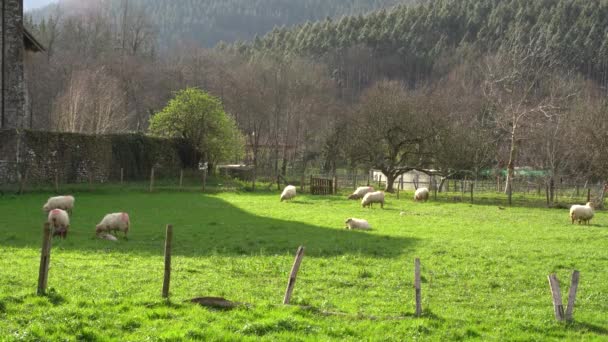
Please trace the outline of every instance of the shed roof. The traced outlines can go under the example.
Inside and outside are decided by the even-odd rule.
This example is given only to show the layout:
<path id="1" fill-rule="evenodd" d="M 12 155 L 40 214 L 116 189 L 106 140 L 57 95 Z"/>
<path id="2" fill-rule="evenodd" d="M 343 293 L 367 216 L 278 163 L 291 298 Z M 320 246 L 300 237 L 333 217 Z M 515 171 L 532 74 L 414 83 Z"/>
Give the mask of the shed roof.
<path id="1" fill-rule="evenodd" d="M 25 28 L 23 28 L 24 40 L 25 48 L 28 50 L 36 52 L 44 52 L 46 51 L 43 45 Z"/>

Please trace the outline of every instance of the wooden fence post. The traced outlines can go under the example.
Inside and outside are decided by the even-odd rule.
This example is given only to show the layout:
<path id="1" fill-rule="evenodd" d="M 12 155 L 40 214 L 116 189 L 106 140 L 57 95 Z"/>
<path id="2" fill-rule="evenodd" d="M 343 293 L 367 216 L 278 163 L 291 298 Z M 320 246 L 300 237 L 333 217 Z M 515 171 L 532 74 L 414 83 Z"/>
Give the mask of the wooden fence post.
<path id="1" fill-rule="evenodd" d="M 165 262 L 164 275 L 163 285 L 162 292 L 162 298 L 169 298 L 169 294 L 171 271 L 171 255 L 172 251 L 171 246 L 172 244 L 173 226 L 169 224 L 166 227 L 165 255 L 164 264 Z"/>
<path id="2" fill-rule="evenodd" d="M 183 187 L 183 180 L 184 170 L 182 169 L 180 169 L 180 173 L 179 184 L 180 189 L 184 188 Z"/>
<path id="3" fill-rule="evenodd" d="M 415 280 L 414 285 L 415 289 L 416 311 L 416 316 L 421 316 L 422 312 L 422 308 L 421 289 L 421 282 L 420 263 L 420 259 L 416 257 L 415 262 Z"/>
<path id="4" fill-rule="evenodd" d="M 151 168 L 150 181 L 149 192 L 153 192 L 154 185 L 155 171 L 154 167 Z"/>
<path id="5" fill-rule="evenodd" d="M 470 184 L 470 200 L 472 204 L 474 201 L 474 184 L 472 181 Z"/>
<path id="6" fill-rule="evenodd" d="M 24 174 L 20 173 L 19 188 L 19 195 L 23 194 L 24 191 L 27 183 L 27 180 L 29 172 L 29 168 L 26 168 L 25 172 L 23 173 Z"/>
<path id="7" fill-rule="evenodd" d="M 301 192 L 304 193 L 305 189 L 305 174 L 302 174 L 301 179 Z"/>
<path id="8" fill-rule="evenodd" d="M 314 188 L 313 180 L 313 176 L 311 174 L 310 179 L 310 185 L 309 183 L 310 189 L 310 193 L 314 195 L 315 194 L 313 190 L 314 190 L 315 186 Z"/>
<path id="9" fill-rule="evenodd" d="M 337 175 L 334 175 L 333 178 L 333 195 L 337 195 L 338 191 L 338 179 Z"/>
<path id="10" fill-rule="evenodd" d="M 579 282 L 580 272 L 576 270 L 574 270 L 572 274 L 571 285 L 569 291 L 568 301 L 566 310 L 565 315 L 565 319 L 569 321 L 573 320 L 573 313 L 578 286 Z"/>
<path id="11" fill-rule="evenodd" d="M 548 277 L 549 283 L 551 290 L 553 302 L 554 307 L 555 317 L 557 321 L 564 321 L 564 311 L 559 282 L 555 274 L 550 274 Z"/>
<path id="12" fill-rule="evenodd" d="M 124 177 L 124 168 L 121 168 L 120 171 L 120 185 L 123 185 Z"/>
<path id="13" fill-rule="evenodd" d="M 286 291 L 283 302 L 285 305 L 289 304 L 292 295 L 296 280 L 298 271 L 303 257 L 305 248 L 304 246 L 300 246 L 297 251 L 294 263 L 291 270 Z"/>
<path id="14" fill-rule="evenodd" d="M 52 243 L 51 230 L 48 222 L 44 224 L 43 233 L 43 237 L 39 270 L 39 275 L 37 293 L 39 295 L 45 295 L 48 281 L 48 273 L 49 269 L 51 248 Z"/>
<path id="15" fill-rule="evenodd" d="M 589 188 L 587 192 L 587 202 L 590 202 L 591 200 L 591 189 Z"/>
<path id="16" fill-rule="evenodd" d="M 55 174 L 54 181 L 55 191 L 58 195 L 59 191 L 59 178 L 58 169 L 55 169 Z"/>
<path id="17" fill-rule="evenodd" d="M 207 171 L 206 168 L 204 171 L 203 169 L 202 182 L 202 192 L 205 192 L 206 190 Z"/>
<path id="18" fill-rule="evenodd" d="M 356 190 L 357 188 L 357 174 L 355 173 L 353 177 L 353 189 Z"/>
<path id="19" fill-rule="evenodd" d="M 405 189 L 404 188 L 403 174 L 402 176 L 401 174 L 399 185 L 401 190 Z"/>
<path id="20" fill-rule="evenodd" d="M 397 189 L 397 193 L 396 196 L 397 194 L 397 199 L 400 199 L 400 189 L 398 185 Z"/>

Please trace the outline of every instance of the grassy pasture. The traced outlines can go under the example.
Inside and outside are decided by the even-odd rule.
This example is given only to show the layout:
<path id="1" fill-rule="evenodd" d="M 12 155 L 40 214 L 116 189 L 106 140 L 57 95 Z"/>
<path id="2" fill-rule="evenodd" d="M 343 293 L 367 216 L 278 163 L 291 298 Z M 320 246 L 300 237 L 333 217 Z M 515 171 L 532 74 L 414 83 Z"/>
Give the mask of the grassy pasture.
<path id="1" fill-rule="evenodd" d="M 49 194 L 32 194 L 0 197 L 0 341 L 54 341 L 61 340 L 118 341 L 247 340 L 464 340 L 608 340 L 608 214 L 598 212 L 591 226 L 570 225 L 567 210 L 517 207 L 501 210 L 495 205 L 475 205 L 445 202 L 413 203 L 407 193 L 400 200 L 390 197 L 385 208 L 363 209 L 355 202 L 339 197 L 300 196 L 291 203 L 279 203 L 277 193 L 224 193 L 208 195 L 192 192 L 163 192 L 150 194 L 136 191 L 113 192 L 78 192 L 70 234 L 66 241 L 54 240 L 49 281 L 50 294 L 44 298 L 35 296 L 41 239 L 42 205 Z M 582 271 L 574 323 L 560 324 L 554 320 L 546 275 L 557 272 L 565 298 L 572 269 Z M 105 212 L 128 211 L 133 222 L 129 241 L 110 242 L 95 239 L 92 231 Z M 161 299 L 165 223 L 174 223 L 173 272 L 170 303 Z M 313 308 L 280 307 L 294 253 L 300 244 L 307 247 L 291 303 Z M 223 296 L 231 300 L 253 304 L 250 308 L 222 311 L 205 309 L 184 302 L 196 296 Z M 413 258 L 421 257 L 424 317 L 414 318 Z M 343 222 L 346 217 L 367 218 L 375 229 L 370 232 L 345 231 Z M 325 311 L 340 313 L 326 316 Z"/>

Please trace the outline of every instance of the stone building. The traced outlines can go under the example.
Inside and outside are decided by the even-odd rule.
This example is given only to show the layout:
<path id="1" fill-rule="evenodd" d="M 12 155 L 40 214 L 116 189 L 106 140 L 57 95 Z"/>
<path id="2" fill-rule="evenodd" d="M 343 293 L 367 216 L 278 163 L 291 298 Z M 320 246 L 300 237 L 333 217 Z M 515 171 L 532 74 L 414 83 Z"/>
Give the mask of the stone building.
<path id="1" fill-rule="evenodd" d="M 42 45 L 23 27 L 23 0 L 1 0 L 0 37 L 0 63 L 1 67 L 0 76 L 0 130 L 8 129 L 31 128 L 32 119 L 28 106 L 28 99 L 27 88 L 25 84 L 26 62 L 27 54 L 44 51 Z"/>

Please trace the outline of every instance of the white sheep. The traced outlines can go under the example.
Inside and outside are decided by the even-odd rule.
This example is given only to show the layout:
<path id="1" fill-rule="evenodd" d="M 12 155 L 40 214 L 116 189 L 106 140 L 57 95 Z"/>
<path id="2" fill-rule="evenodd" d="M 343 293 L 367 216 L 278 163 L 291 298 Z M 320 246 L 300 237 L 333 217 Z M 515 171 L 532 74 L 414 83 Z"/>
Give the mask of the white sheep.
<path id="1" fill-rule="evenodd" d="M 429 199 L 429 189 L 427 188 L 420 188 L 416 190 L 414 196 L 414 200 L 418 202 L 420 201 L 425 202 Z"/>
<path id="2" fill-rule="evenodd" d="M 589 221 L 594 217 L 594 208 L 593 203 L 589 202 L 585 205 L 572 205 L 570 209 L 570 217 L 573 225 L 576 219 L 580 225 L 582 222 L 589 225 Z"/>
<path id="3" fill-rule="evenodd" d="M 358 229 L 359 230 L 369 230 L 372 228 L 371 227 L 367 220 L 355 218 L 349 218 L 344 222 L 347 224 L 346 229 L 354 230 Z"/>
<path id="4" fill-rule="evenodd" d="M 376 191 L 378 192 L 371 192 L 366 194 L 363 198 L 361 203 L 362 207 L 368 207 L 372 208 L 373 203 L 379 203 L 381 204 L 381 208 L 383 208 L 385 199 L 384 192 L 380 191 Z"/>
<path id="5" fill-rule="evenodd" d="M 58 196 L 49 198 L 43 207 L 44 212 L 48 212 L 54 209 L 61 209 L 67 211 L 71 214 L 74 204 L 75 200 L 73 196 L 69 195 L 70 196 Z"/>
<path id="6" fill-rule="evenodd" d="M 69 229 L 70 224 L 70 220 L 67 212 L 61 209 L 54 209 L 49 212 L 48 218 L 48 222 L 52 229 L 53 237 L 58 236 L 65 239 L 67 237 L 67 233 Z"/>
<path id="7" fill-rule="evenodd" d="M 359 187 L 350 195 L 348 197 L 349 200 L 355 200 L 363 198 L 367 193 L 375 191 L 374 190 L 374 188 L 370 186 L 362 186 L 364 187 Z"/>
<path id="8" fill-rule="evenodd" d="M 296 187 L 291 185 L 289 185 L 285 187 L 282 193 L 280 198 L 281 202 L 284 200 L 290 200 L 296 197 Z"/>
<path id="9" fill-rule="evenodd" d="M 101 222 L 96 225 L 96 235 L 103 238 L 102 233 L 108 233 L 112 231 L 120 231 L 124 232 L 126 239 L 130 226 L 130 219 L 128 213 L 121 212 L 119 213 L 114 213 L 105 215 Z"/>

